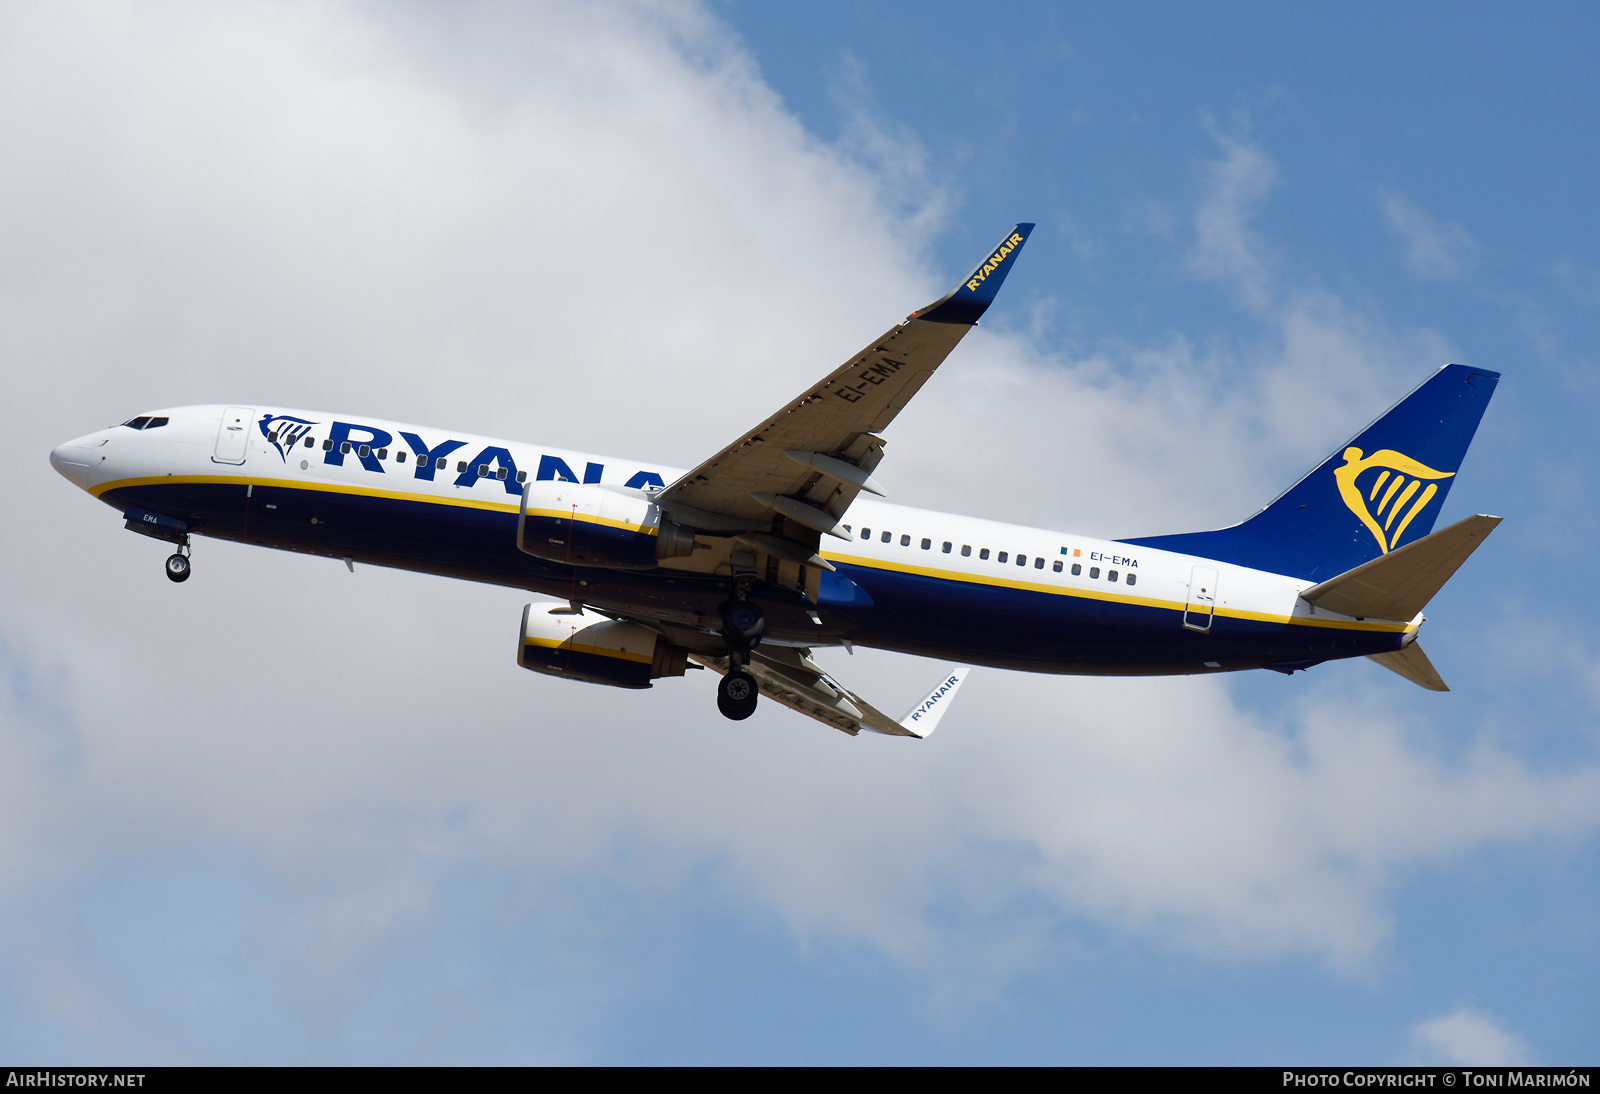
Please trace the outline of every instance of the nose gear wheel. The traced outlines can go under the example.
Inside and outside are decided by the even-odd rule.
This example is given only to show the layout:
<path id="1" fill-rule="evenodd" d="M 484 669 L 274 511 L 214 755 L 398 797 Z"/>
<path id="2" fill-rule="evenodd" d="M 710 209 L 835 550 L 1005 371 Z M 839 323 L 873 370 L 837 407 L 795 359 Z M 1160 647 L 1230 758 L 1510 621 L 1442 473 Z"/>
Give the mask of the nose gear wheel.
<path id="1" fill-rule="evenodd" d="M 189 547 L 185 536 L 185 541 L 180 545 L 179 550 L 166 559 L 164 568 L 167 578 L 176 584 L 186 581 L 191 574 L 192 569 L 189 557 Z"/>

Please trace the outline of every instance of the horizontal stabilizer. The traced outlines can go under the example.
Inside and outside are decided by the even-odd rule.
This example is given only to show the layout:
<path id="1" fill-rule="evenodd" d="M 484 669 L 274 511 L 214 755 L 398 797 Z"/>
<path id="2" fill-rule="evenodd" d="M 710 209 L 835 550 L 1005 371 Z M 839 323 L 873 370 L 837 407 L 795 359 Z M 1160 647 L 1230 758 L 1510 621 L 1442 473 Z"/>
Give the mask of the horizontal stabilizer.
<path id="1" fill-rule="evenodd" d="M 1306 590 L 1301 598 L 1318 607 L 1349 616 L 1407 621 L 1419 613 L 1472 552 L 1479 546 L 1503 518 L 1477 514 L 1399 548 Z M 1378 656 L 1398 657 L 1399 653 Z"/>
<path id="2" fill-rule="evenodd" d="M 1368 655 L 1369 658 L 1419 686 L 1431 691 L 1446 692 L 1450 690 L 1416 641 L 1401 650 L 1378 654 Z"/>

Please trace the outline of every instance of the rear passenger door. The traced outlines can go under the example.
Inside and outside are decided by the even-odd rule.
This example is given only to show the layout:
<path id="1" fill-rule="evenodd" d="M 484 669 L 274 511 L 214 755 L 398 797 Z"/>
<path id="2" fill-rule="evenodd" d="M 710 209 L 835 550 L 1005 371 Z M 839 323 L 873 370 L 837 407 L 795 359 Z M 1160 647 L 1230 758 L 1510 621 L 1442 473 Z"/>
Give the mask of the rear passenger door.
<path id="1" fill-rule="evenodd" d="M 1213 622 L 1218 573 L 1217 569 L 1197 565 L 1192 568 L 1183 622 L 1185 628 L 1204 633 L 1209 631 Z"/>

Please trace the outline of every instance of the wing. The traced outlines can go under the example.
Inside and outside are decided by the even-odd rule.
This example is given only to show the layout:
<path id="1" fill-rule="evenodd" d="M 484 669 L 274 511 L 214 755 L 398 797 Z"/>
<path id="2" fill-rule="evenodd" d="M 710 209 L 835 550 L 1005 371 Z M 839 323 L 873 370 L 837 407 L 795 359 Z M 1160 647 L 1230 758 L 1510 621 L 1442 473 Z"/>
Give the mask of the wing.
<path id="1" fill-rule="evenodd" d="M 661 492 L 657 502 L 667 516 L 690 532 L 739 537 L 752 550 L 788 564 L 788 572 L 814 597 L 817 570 L 830 567 L 816 554 L 821 533 L 848 538 L 837 523 L 859 492 L 884 493 L 870 475 L 882 458 L 883 440 L 875 435 L 895 418 L 992 302 L 1034 225 L 1020 224 L 949 294 L 899 323 L 790 404 Z"/>
<path id="2" fill-rule="evenodd" d="M 789 647 L 761 646 L 752 652 L 747 670 L 755 677 L 760 693 L 787 707 L 854 736 L 864 729 L 888 735 L 925 738 L 933 732 L 969 669 L 963 666 L 948 674 L 898 722 L 843 686 L 815 661 L 808 650 Z M 725 676 L 730 668 L 729 659 L 692 652 L 690 658 Z"/>

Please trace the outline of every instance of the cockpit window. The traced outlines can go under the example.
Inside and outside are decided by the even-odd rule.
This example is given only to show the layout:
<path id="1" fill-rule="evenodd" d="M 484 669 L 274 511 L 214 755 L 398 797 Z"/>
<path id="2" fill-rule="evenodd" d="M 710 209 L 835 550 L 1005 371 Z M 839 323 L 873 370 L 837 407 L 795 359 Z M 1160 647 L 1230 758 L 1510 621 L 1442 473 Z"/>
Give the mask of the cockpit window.
<path id="1" fill-rule="evenodd" d="M 144 428 L 147 429 L 153 429 L 162 427 L 168 424 L 169 418 L 164 416 L 151 418 L 148 423 Z"/>
<path id="2" fill-rule="evenodd" d="M 142 430 L 150 421 L 150 416 L 140 416 L 129 420 L 123 424 L 128 427 L 138 430 Z"/>

